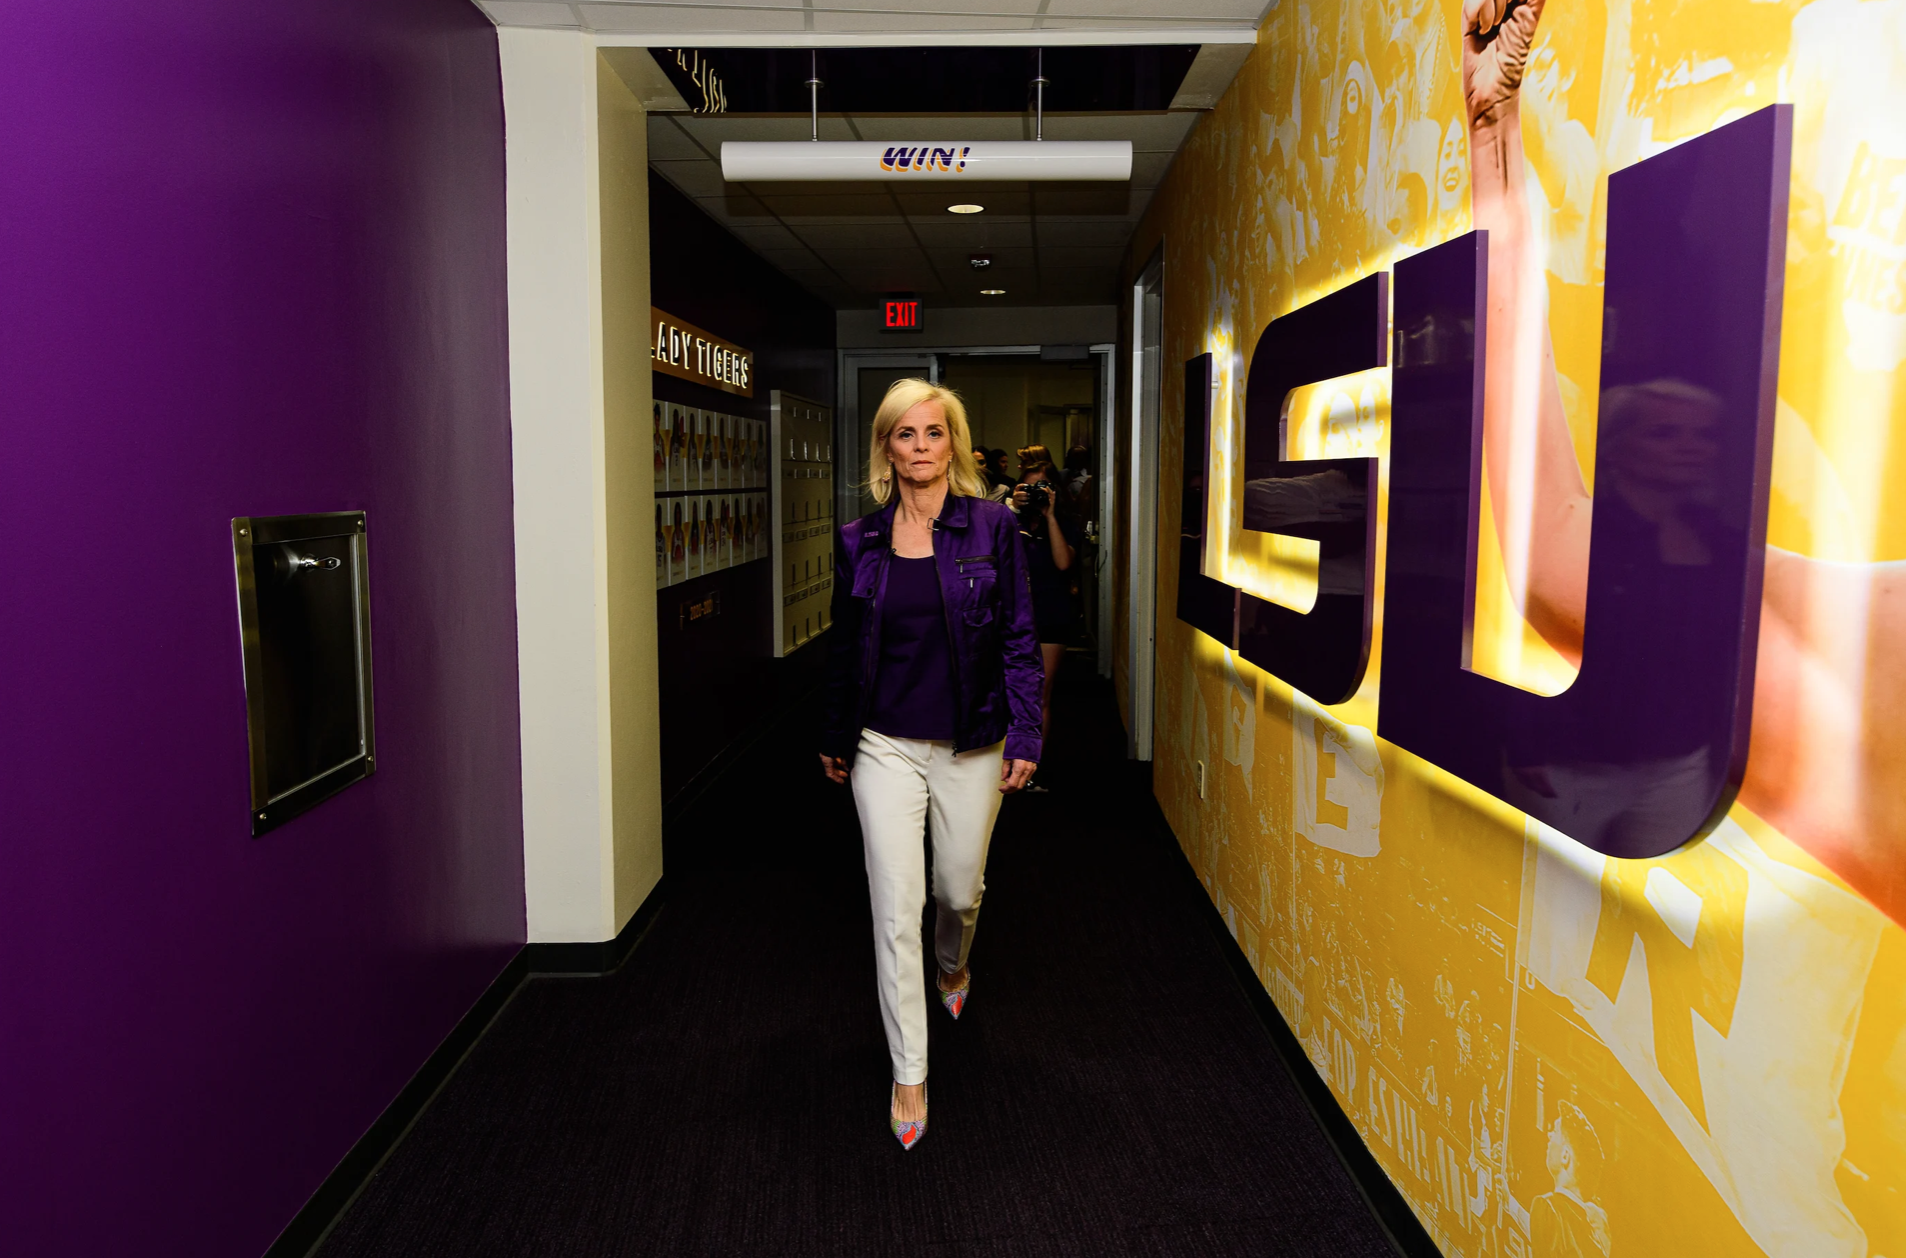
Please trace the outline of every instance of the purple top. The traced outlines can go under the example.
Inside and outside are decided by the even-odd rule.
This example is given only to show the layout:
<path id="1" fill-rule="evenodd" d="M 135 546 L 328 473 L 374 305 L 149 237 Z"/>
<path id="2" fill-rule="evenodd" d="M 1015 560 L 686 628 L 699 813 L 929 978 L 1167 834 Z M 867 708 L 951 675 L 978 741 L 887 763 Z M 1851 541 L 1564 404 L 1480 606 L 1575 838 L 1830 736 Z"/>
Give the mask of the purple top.
<path id="1" fill-rule="evenodd" d="M 938 573 L 933 557 L 908 558 L 894 555 L 889 566 L 880 624 L 880 656 L 865 726 L 890 737 L 927 740 L 952 740 L 955 736 L 955 713 L 952 684 L 952 662 Z"/>

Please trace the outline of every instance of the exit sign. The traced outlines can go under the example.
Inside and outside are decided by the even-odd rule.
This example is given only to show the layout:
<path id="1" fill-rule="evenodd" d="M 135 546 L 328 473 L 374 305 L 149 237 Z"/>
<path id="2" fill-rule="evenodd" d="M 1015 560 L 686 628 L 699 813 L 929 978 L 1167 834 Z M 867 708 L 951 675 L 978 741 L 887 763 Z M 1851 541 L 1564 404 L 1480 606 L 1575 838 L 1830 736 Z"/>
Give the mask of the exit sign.
<path id="1" fill-rule="evenodd" d="M 911 297 L 890 297 L 882 303 L 882 330 L 889 332 L 922 332 L 922 310 L 920 301 Z"/>

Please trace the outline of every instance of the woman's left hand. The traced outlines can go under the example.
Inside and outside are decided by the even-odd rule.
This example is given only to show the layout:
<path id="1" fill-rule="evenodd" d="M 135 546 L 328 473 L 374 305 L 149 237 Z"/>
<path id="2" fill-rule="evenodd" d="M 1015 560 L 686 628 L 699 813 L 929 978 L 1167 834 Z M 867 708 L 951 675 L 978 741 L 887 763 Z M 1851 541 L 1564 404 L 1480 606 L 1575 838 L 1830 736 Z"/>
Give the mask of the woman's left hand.
<path id="1" fill-rule="evenodd" d="M 1036 762 L 1020 759 L 1015 759 L 1003 763 L 1000 789 L 1002 793 L 1013 793 L 1022 789 L 1031 778 L 1036 768 Z"/>

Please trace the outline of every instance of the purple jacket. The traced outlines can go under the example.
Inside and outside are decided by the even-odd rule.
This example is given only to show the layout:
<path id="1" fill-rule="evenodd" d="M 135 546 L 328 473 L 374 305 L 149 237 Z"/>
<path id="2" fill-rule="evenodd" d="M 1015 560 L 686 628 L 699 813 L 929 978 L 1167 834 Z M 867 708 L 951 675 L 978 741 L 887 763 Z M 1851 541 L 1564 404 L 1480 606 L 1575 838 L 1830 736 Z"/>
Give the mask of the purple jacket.
<path id="1" fill-rule="evenodd" d="M 935 553 L 954 670 L 955 752 L 1005 742 L 1005 758 L 1038 761 L 1041 751 L 1043 665 L 1035 637 L 1030 589 L 1020 535 L 1012 511 L 1002 504 L 949 493 L 935 525 Z M 827 675 L 823 753 L 852 761 L 865 720 L 879 658 L 882 603 L 891 556 L 891 536 L 895 502 L 843 527 L 838 535 Z"/>

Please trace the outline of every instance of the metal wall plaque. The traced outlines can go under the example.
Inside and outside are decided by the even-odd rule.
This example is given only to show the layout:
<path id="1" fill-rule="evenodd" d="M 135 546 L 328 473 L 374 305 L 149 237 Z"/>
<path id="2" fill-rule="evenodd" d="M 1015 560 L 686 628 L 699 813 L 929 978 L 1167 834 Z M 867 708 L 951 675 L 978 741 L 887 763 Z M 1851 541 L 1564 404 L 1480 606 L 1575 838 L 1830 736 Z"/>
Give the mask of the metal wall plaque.
<path id="1" fill-rule="evenodd" d="M 271 830 L 375 771 L 366 525 L 364 512 L 336 512 L 278 517 L 236 517 L 232 522 L 249 728 L 251 829 L 254 837 Z"/>

